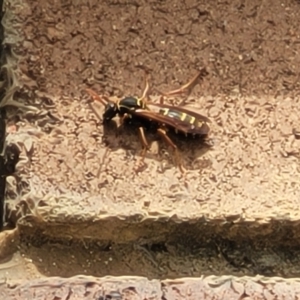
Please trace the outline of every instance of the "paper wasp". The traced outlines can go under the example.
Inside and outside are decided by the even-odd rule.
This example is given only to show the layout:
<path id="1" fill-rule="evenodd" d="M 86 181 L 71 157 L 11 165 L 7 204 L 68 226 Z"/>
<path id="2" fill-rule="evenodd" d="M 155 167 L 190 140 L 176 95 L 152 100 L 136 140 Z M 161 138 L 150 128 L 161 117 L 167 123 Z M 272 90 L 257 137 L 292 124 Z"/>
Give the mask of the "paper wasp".
<path id="1" fill-rule="evenodd" d="M 200 137 L 202 138 L 206 137 L 210 129 L 208 125 L 210 121 L 208 118 L 197 113 L 184 108 L 182 105 L 176 106 L 164 104 L 164 97 L 167 97 L 183 93 L 191 88 L 201 79 L 208 74 L 204 67 L 192 80 L 178 89 L 165 93 L 161 93 L 160 102 L 156 103 L 147 101 L 147 95 L 149 91 L 149 84 L 146 78 L 146 85 L 141 98 L 138 98 L 130 96 L 114 102 L 105 97 L 101 97 L 90 89 L 86 89 L 93 99 L 102 103 L 105 107 L 103 115 L 103 123 L 108 122 L 116 116 L 120 117 L 121 125 L 125 121 L 135 125 L 138 129 L 140 140 L 142 145 L 141 162 L 144 160 L 146 153 L 149 148 L 149 145 L 145 136 L 145 130 L 153 130 L 173 149 L 177 164 L 184 174 L 184 170 L 176 144 L 170 138 L 167 133 L 169 130 L 173 130 L 177 133 L 182 133 L 186 136 Z"/>

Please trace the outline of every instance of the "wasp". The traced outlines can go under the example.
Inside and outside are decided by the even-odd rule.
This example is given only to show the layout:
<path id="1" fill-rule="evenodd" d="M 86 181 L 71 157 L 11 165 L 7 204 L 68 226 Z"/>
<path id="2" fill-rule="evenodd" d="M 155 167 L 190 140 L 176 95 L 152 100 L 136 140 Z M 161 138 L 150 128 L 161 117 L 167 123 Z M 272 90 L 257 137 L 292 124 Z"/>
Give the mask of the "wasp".
<path id="1" fill-rule="evenodd" d="M 114 102 L 105 97 L 101 97 L 91 89 L 85 89 L 94 100 L 102 103 L 105 107 L 103 115 L 103 123 L 107 123 L 118 115 L 120 118 L 120 125 L 126 121 L 137 126 L 140 140 L 142 145 L 141 162 L 143 162 L 147 151 L 150 147 L 145 135 L 145 130 L 154 130 L 165 142 L 169 146 L 173 149 L 175 160 L 181 172 L 185 172 L 177 146 L 168 135 L 168 131 L 173 130 L 177 133 L 183 133 L 186 137 L 190 136 L 204 138 L 208 135 L 210 128 L 208 124 L 211 121 L 206 117 L 183 107 L 183 102 L 177 106 L 165 104 L 164 99 L 168 97 L 183 93 L 191 90 L 194 85 L 208 73 L 204 67 L 195 77 L 178 89 L 164 93 L 160 92 L 160 98 L 159 103 L 151 102 L 146 99 L 149 91 L 149 83 L 146 77 L 146 85 L 142 95 L 140 98 L 129 96 Z"/>

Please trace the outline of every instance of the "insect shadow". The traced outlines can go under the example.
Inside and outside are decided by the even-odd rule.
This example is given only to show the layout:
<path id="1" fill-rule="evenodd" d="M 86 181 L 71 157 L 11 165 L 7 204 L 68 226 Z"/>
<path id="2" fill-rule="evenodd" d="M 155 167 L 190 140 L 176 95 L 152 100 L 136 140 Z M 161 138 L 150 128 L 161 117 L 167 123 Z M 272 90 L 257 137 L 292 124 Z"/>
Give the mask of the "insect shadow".
<path id="1" fill-rule="evenodd" d="M 137 161 L 139 159 L 142 148 L 138 134 L 138 128 L 136 123 L 132 122 L 125 122 L 119 126 L 115 120 L 112 120 L 103 124 L 103 134 L 102 141 L 107 148 L 113 152 L 121 149 L 125 149 L 125 156 L 129 159 L 134 157 Z M 194 137 L 190 135 L 186 136 L 182 133 L 177 133 L 172 130 L 168 131 L 168 135 L 177 146 L 183 163 L 188 170 L 205 168 L 211 165 L 210 161 L 206 159 L 201 159 L 201 157 L 213 147 L 213 141 L 206 136 L 198 136 Z M 165 144 L 161 137 L 150 126 L 145 128 L 145 135 L 150 146 L 157 145 L 157 147 L 150 147 L 146 155 L 146 160 L 151 159 L 155 160 L 160 163 L 164 162 L 167 166 L 176 168 L 174 161 L 173 150 L 169 146 Z"/>

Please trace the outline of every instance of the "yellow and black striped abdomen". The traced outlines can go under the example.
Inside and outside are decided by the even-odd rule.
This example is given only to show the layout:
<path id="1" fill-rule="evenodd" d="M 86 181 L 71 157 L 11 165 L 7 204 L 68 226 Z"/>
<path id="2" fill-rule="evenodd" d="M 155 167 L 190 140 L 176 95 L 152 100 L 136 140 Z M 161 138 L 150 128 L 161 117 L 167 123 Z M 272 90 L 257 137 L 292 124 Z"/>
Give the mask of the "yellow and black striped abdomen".
<path id="1" fill-rule="evenodd" d="M 162 108 L 162 106 L 159 110 L 159 114 L 160 114 L 168 118 L 171 118 L 177 124 L 179 128 L 178 129 L 186 133 L 191 134 L 207 134 L 209 130 L 209 128 L 207 124 L 208 119 L 198 114 L 193 113 L 189 114 L 187 110 L 181 111 L 179 107 L 178 109 L 174 108 Z M 174 126 L 175 128 L 176 130 L 176 126 Z"/>

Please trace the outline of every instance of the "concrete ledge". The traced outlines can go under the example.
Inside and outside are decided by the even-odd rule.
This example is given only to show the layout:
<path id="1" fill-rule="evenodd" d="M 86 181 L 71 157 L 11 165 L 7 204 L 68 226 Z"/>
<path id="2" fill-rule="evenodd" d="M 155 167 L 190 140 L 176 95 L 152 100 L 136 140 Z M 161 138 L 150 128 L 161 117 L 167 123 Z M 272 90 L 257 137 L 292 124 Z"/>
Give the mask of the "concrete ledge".
<path id="1" fill-rule="evenodd" d="M 278 278 L 268 279 L 270 278 L 256 277 L 252 278 L 248 277 L 240 278 L 229 276 L 215 277 L 217 276 L 205 277 L 200 279 L 182 278 L 175 280 L 170 280 L 160 281 L 154 280 L 150 281 L 144 278 L 134 277 L 114 277 L 98 278 L 86 276 L 79 276 L 66 279 L 55 277 L 44 279 L 38 279 L 20 284 L 16 283 L 3 283 L 0 288 L 0 292 L 4 299 L 21 299 L 39 297 L 43 299 L 102 299 L 143 299 L 147 300 L 154 299 L 164 299 L 168 300 L 175 299 L 215 299 L 238 299 L 241 297 L 244 299 L 296 299 L 300 296 L 300 282 L 294 279 L 284 280 Z"/>
<path id="2" fill-rule="evenodd" d="M 79 240 L 84 239 L 107 243 L 118 243 L 122 244 L 136 242 L 150 243 L 171 242 L 180 242 L 183 236 L 186 241 L 194 242 L 204 242 L 212 237 L 232 240 L 240 243 L 247 242 L 261 243 L 275 246 L 279 244 L 283 246 L 299 246 L 300 230 L 298 221 L 282 220 L 274 220 L 270 219 L 269 222 L 257 220 L 252 222 L 243 221 L 233 222 L 230 218 L 218 219 L 207 221 L 203 218 L 198 218 L 186 220 L 182 219 L 178 215 L 174 216 L 157 216 L 154 218 L 146 217 L 137 213 L 132 215 L 123 216 L 115 215 L 108 216 L 101 219 L 93 218 L 82 220 L 70 220 L 65 216 L 64 221 L 57 218 L 46 221 L 30 216 L 26 217 L 20 221 L 19 228 L 24 235 L 35 236 L 39 235 L 50 238 L 59 239 L 68 239 L 72 237 Z"/>

